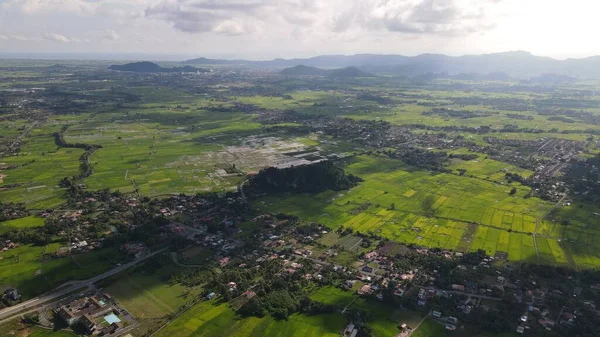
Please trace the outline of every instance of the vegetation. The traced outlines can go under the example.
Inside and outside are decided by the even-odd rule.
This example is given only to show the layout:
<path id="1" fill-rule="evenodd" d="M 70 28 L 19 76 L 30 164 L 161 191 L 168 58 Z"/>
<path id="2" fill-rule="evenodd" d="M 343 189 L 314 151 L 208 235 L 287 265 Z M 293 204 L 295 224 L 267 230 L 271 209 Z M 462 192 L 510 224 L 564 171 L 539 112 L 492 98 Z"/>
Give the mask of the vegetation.
<path id="1" fill-rule="evenodd" d="M 355 186 L 362 180 L 358 177 L 351 174 L 345 174 L 344 170 L 336 166 L 331 162 L 323 162 L 314 164 L 280 169 L 271 167 L 261 170 L 256 176 L 251 178 L 250 183 L 251 188 L 261 192 L 270 193 L 294 192 L 301 193 L 314 193 L 329 190 L 337 191 L 351 188 Z"/>

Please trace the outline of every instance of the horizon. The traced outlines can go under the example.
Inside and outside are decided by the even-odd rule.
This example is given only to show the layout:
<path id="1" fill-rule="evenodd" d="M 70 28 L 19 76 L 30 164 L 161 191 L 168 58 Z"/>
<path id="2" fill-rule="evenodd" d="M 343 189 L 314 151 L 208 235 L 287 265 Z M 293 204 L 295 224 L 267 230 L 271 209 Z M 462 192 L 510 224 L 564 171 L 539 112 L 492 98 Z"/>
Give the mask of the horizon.
<path id="1" fill-rule="evenodd" d="M 591 55 L 600 55 L 600 46 L 594 43 L 594 32 L 600 30 L 595 15 L 600 9 L 600 4 L 584 0 L 556 1 L 530 0 L 525 3 L 517 0 L 312 0 L 297 1 L 293 0 L 132 0 L 127 2 L 112 0 L 0 0 L 0 50 L 12 53 L 141 53 L 149 55 L 161 54 L 167 50 L 174 55 L 202 55 L 213 58 L 260 60 L 335 54 L 349 55 L 366 53 L 411 55 L 428 54 L 465 55 L 493 53 L 504 50 L 527 50 L 536 55 L 546 55 L 556 59 L 581 58 Z"/>
<path id="2" fill-rule="evenodd" d="M 327 54 L 316 54 L 305 56 L 277 57 L 269 58 L 247 58 L 230 55 L 218 56 L 186 54 L 149 53 L 135 52 L 112 53 L 92 52 L 70 52 L 66 53 L 54 52 L 35 52 L 31 53 L 23 52 L 0 52 L 0 59 L 11 60 L 56 60 L 75 61 L 79 60 L 94 61 L 144 61 L 167 62 L 184 62 L 189 60 L 202 58 L 209 59 L 231 61 L 247 61 L 254 62 L 280 60 L 291 60 L 298 59 L 302 60 L 320 57 L 332 56 L 349 57 L 363 55 L 386 56 L 393 56 L 416 57 L 426 55 L 438 55 L 458 58 L 463 57 L 481 56 L 502 54 L 521 53 L 528 54 L 534 57 L 539 57 L 550 58 L 558 61 L 587 59 L 600 56 L 599 54 L 576 57 L 559 58 L 546 55 L 540 55 L 524 50 L 509 50 L 505 51 L 475 54 L 462 54 L 426 53 L 413 54 L 413 55 L 397 53 L 374 53 L 366 52 L 350 54 L 333 53 Z"/>

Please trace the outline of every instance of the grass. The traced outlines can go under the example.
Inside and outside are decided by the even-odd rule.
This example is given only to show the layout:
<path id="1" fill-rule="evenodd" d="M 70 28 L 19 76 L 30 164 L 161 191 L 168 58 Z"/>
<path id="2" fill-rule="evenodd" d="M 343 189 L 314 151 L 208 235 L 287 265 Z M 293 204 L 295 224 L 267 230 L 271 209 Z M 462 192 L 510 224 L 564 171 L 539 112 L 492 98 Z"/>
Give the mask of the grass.
<path id="1" fill-rule="evenodd" d="M 29 217 L 20 218 L 2 222 L 0 222 L 0 234 L 16 229 L 29 228 L 38 227 L 42 227 L 44 224 L 44 219 L 39 217 L 33 216 L 27 216 Z"/>
<path id="2" fill-rule="evenodd" d="M 287 320 L 276 320 L 269 316 L 261 318 L 253 317 L 242 319 L 237 318 L 234 311 L 225 303 L 220 303 L 215 300 L 203 302 L 196 305 L 171 322 L 162 330 L 155 335 L 159 337 L 165 336 L 174 337 L 201 336 L 209 337 L 260 336 L 302 337 L 306 336 L 323 337 L 337 337 L 346 323 L 346 318 L 339 313 L 311 316 L 295 314 L 291 316 Z"/>
<path id="3" fill-rule="evenodd" d="M 110 269 L 114 264 L 122 259 L 122 255 L 118 251 L 111 249 L 101 249 L 71 257 L 55 258 L 50 258 L 44 255 L 45 247 L 25 245 L 0 254 L 0 287 L 16 287 L 26 297 L 32 297 L 48 291 L 69 280 L 75 280 L 86 279 Z"/>
<path id="4" fill-rule="evenodd" d="M 189 289 L 179 284 L 170 284 L 163 279 L 159 273 L 152 273 L 141 271 L 126 275 L 120 278 L 114 283 L 107 287 L 106 291 L 119 301 L 119 302 L 135 316 L 142 319 L 157 318 L 173 313 L 197 294 L 197 289 Z M 162 273 L 164 276 L 165 272 L 163 269 Z"/>

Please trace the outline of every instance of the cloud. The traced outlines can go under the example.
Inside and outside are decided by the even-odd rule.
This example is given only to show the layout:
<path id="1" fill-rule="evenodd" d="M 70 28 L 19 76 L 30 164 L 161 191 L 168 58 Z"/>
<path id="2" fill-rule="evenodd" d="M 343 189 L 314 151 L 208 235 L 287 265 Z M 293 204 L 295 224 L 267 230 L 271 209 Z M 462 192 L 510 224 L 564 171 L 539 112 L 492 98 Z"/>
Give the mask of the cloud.
<path id="1" fill-rule="evenodd" d="M 193 33 L 205 33 L 210 32 L 229 35 L 237 35 L 262 32 L 263 28 L 289 32 L 304 28 L 314 29 L 322 34 L 340 34 L 350 31 L 372 32 L 377 31 L 410 34 L 468 34 L 489 29 L 493 26 L 486 12 L 502 0 L 162 0 L 156 4 L 148 6 L 145 11 L 146 17 L 165 21 L 173 26 L 176 30 Z"/>
<path id="2" fill-rule="evenodd" d="M 113 30 L 107 30 L 104 35 L 103 38 L 107 40 L 115 41 L 120 39 L 120 35 L 116 32 Z"/>
<path id="3" fill-rule="evenodd" d="M 65 36 L 60 34 L 52 33 L 46 33 L 43 35 L 44 39 L 54 41 L 66 43 L 71 42 L 71 40 Z"/>
<path id="4" fill-rule="evenodd" d="M 163 20 L 170 23 L 176 30 L 193 33 L 213 32 L 218 34 L 237 35 L 257 32 L 268 26 L 273 29 L 286 28 L 291 28 L 277 25 L 280 23 L 304 26 L 313 24 L 319 14 L 316 9 L 326 0 L 162 0 L 161 2 L 147 7 L 145 11 L 146 17 Z"/>
<path id="5" fill-rule="evenodd" d="M 70 37 L 67 37 L 61 34 L 53 33 L 46 33 L 43 35 L 43 39 L 51 41 L 62 42 L 60 43 L 81 42 L 89 42 L 89 40 L 87 39 L 82 39 Z"/>

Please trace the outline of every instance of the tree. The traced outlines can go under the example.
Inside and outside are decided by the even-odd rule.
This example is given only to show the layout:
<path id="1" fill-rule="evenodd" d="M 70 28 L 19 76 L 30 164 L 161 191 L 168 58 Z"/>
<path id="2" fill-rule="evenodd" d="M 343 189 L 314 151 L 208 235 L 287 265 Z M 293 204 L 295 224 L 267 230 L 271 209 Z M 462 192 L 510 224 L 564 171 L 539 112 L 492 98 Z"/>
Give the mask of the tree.
<path id="1" fill-rule="evenodd" d="M 517 191 L 516 187 L 513 187 L 510 192 L 509 195 L 515 195 Z"/>

